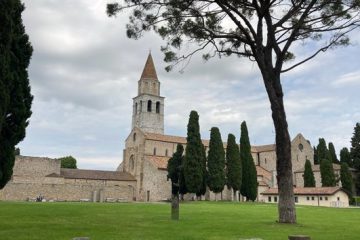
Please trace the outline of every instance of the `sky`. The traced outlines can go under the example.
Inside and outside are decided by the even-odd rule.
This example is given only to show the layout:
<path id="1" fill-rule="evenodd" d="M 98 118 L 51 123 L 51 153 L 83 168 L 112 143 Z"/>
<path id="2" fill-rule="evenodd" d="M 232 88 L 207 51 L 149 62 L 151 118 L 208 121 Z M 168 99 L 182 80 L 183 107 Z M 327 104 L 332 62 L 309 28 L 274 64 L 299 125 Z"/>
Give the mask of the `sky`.
<path id="1" fill-rule="evenodd" d="M 201 138 L 209 139 L 210 128 L 214 126 L 219 127 L 222 135 L 222 141 L 226 141 L 228 133 L 234 133 L 239 142 L 241 121 L 247 122 L 251 144 L 256 145 L 275 143 L 275 137 L 269 102 L 257 65 L 249 60 L 235 57 L 223 58 L 213 58 L 204 63 L 201 55 L 195 55 L 183 71 L 178 68 L 166 73 L 160 46 L 165 44 L 161 38 L 150 32 L 138 41 L 126 38 L 126 25 L 128 18 L 126 14 L 110 19 L 106 14 L 106 0 L 61 0 L 23 0 L 26 8 L 23 14 L 23 21 L 34 50 L 29 70 L 29 76 L 33 97 L 32 114 L 26 137 L 19 145 L 22 155 L 56 158 L 71 155 L 77 159 L 78 168 L 89 169 L 115 170 L 122 160 L 125 140 L 131 130 L 132 100 L 137 94 L 137 84 L 150 50 L 153 57 L 161 87 L 161 95 L 165 97 L 165 134 L 186 136 L 186 127 L 190 111 L 195 110 L 200 114 Z M 300 67 L 282 76 L 285 108 L 291 137 L 295 137 L 297 133 L 302 133 L 313 145 L 317 145 L 319 136 L 325 138 L 327 142 L 333 142 L 338 153 L 342 147 L 350 147 L 350 141 L 355 124 L 360 121 L 360 31 L 351 34 L 352 42 L 350 46 L 329 51 Z M 307 54 L 312 46 L 300 46 L 298 49 L 299 59 Z"/>

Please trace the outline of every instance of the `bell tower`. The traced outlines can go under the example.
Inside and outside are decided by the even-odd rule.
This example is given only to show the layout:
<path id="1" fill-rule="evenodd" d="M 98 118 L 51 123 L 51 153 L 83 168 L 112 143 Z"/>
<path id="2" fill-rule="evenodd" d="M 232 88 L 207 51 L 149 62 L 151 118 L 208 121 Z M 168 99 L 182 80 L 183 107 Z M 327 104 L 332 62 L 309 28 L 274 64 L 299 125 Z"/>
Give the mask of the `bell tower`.
<path id="1" fill-rule="evenodd" d="M 160 83 L 157 76 L 151 53 L 149 54 L 139 81 L 138 82 L 138 95 L 133 98 L 132 128 L 137 127 L 146 132 L 164 134 L 164 97 L 160 96 Z"/>

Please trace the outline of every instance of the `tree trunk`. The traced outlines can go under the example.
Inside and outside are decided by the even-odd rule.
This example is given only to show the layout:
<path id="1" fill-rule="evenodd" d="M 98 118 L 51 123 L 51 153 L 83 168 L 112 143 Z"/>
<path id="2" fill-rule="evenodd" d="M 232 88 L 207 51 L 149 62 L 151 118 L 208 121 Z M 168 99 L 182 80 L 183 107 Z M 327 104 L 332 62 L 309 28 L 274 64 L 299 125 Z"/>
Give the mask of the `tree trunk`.
<path id="1" fill-rule="evenodd" d="M 237 202 L 238 201 L 237 198 L 236 190 L 234 188 L 233 191 L 233 201 Z"/>
<path id="2" fill-rule="evenodd" d="M 283 96 L 282 87 L 280 81 L 280 74 L 276 74 L 274 70 L 263 69 L 262 74 L 268 96 L 271 104 L 272 116 L 274 124 L 276 136 L 276 151 L 277 159 L 276 166 L 279 197 L 278 210 L 280 223 L 296 223 L 296 214 L 293 189 L 293 181 L 291 155 L 291 144 L 283 101 Z"/>
<path id="3" fill-rule="evenodd" d="M 179 196 L 178 194 L 174 194 L 172 195 L 171 210 L 171 219 L 174 220 L 179 220 Z"/>

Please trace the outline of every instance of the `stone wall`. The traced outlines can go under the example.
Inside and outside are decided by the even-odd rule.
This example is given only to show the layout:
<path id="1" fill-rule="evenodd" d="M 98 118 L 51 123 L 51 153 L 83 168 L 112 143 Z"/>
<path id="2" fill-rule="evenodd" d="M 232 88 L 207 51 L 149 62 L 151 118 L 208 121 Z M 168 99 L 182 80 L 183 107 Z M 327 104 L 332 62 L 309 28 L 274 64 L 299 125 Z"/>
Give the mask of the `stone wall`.
<path id="1" fill-rule="evenodd" d="M 171 199 L 171 180 L 167 181 L 167 171 L 165 170 L 159 170 L 148 161 L 144 161 L 144 174 L 143 189 L 141 199 L 144 201 L 161 201 L 169 199 Z"/>
<path id="2" fill-rule="evenodd" d="M 133 190 L 136 186 L 134 181 L 117 181 L 115 185 L 114 183 L 109 184 L 105 182 L 92 180 L 91 182 L 77 181 L 64 181 L 67 182 L 62 184 L 34 183 L 19 183 L 9 182 L 0 192 L 0 200 L 25 201 L 29 199 L 33 199 L 41 195 L 47 200 L 68 201 L 79 201 L 82 199 L 87 199 L 92 200 L 94 190 L 98 196 L 101 191 L 104 199 L 109 198 L 124 201 L 132 201 L 134 192 Z M 98 201 L 99 197 L 97 197 Z"/>

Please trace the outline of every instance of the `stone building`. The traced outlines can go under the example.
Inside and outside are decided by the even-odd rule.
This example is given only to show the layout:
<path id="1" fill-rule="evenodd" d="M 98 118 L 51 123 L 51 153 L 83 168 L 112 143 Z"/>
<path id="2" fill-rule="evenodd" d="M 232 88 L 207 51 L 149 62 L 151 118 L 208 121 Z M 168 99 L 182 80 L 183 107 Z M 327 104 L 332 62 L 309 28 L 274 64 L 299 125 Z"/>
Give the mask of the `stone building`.
<path id="1" fill-rule="evenodd" d="M 31 201 L 42 195 L 46 200 L 63 201 L 132 201 L 135 195 L 136 179 L 130 174 L 125 172 L 113 171 L 86 170 L 76 169 L 61 169 L 60 160 L 47 158 L 18 156 L 17 155 L 14 167 L 12 179 L 8 183 L 0 192 L 0 200 L 17 200 L 22 201 L 26 200 Z"/>
<path id="2" fill-rule="evenodd" d="M 164 97 L 160 97 L 160 83 L 157 77 L 156 71 L 151 54 L 149 54 L 138 84 L 138 96 L 133 98 L 132 130 L 125 141 L 125 148 L 123 152 L 123 161 L 116 170 L 132 174 L 137 181 L 136 186 L 136 199 L 139 201 L 159 201 L 169 199 L 171 194 L 170 187 L 170 183 L 167 179 L 167 173 L 166 169 L 168 160 L 176 150 L 177 144 L 181 144 L 186 148 L 186 137 L 164 135 Z M 260 193 L 271 187 L 276 187 L 276 156 L 275 143 L 270 145 L 252 146 L 251 151 L 256 165 L 259 188 L 258 198 L 260 198 Z M 313 150 L 309 142 L 299 133 L 291 142 L 291 148 L 293 172 L 304 167 L 307 158 L 313 163 Z M 233 195 L 226 188 L 221 195 L 221 199 L 231 199 Z M 210 200 L 215 198 L 214 194 L 208 191 L 205 197 Z M 209 140 L 202 140 L 207 152 L 209 144 Z M 223 147 L 226 148 L 226 142 Z"/>

